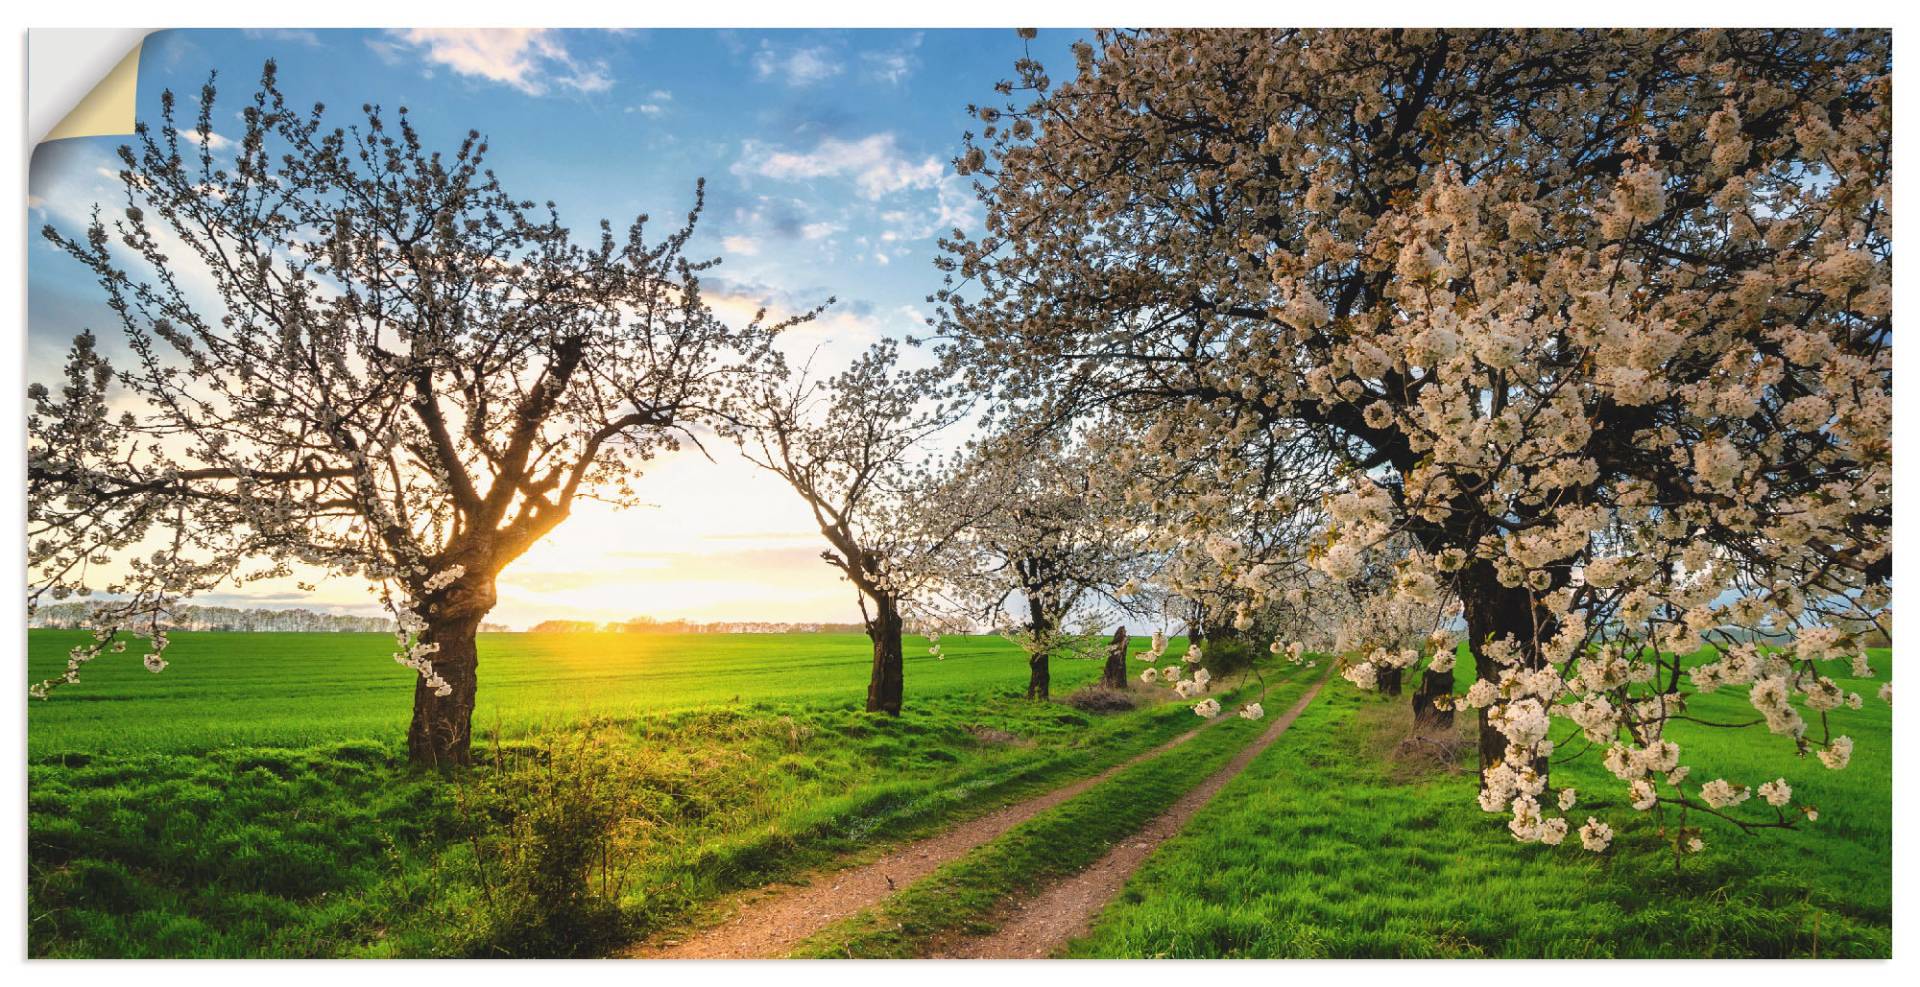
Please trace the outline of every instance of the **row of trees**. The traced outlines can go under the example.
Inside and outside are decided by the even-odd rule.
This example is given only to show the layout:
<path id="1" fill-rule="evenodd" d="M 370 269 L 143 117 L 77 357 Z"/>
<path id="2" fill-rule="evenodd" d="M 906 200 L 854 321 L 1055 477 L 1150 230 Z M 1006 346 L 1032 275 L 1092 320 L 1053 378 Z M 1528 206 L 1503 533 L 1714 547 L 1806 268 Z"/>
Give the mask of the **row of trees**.
<path id="1" fill-rule="evenodd" d="M 33 688 L 42 697 L 131 633 L 148 640 L 147 665 L 157 671 L 182 601 L 227 583 L 291 576 L 297 567 L 370 582 L 394 617 L 397 661 L 419 671 L 408 743 L 417 763 L 465 763 L 479 662 L 474 637 L 495 602 L 497 574 L 564 519 L 580 496 L 627 504 L 643 463 L 686 446 L 732 441 L 806 497 L 832 549 L 825 556 L 859 592 L 875 655 L 869 709 L 901 710 L 901 628 L 963 532 L 986 515 L 953 490 L 938 510 L 906 510 L 933 475 L 916 457 L 923 441 L 958 421 L 967 404 L 950 396 L 944 369 L 901 370 L 897 343 L 884 343 L 827 382 L 790 370 L 773 344 L 780 332 L 818 313 L 729 327 L 703 301 L 700 276 L 715 263 L 684 256 L 700 212 L 701 191 L 684 223 L 650 239 L 647 218 L 582 239 L 547 206 L 511 197 L 484 163 L 488 145 L 475 131 L 448 154 L 428 149 L 406 115 L 367 105 L 355 126 L 328 126 L 324 108 L 289 105 L 268 62 L 229 161 L 216 159 L 210 138 L 218 94 L 209 82 L 189 123 L 170 92 L 121 153 L 123 202 L 76 233 L 46 227 L 46 238 L 97 276 L 127 355 L 109 360 L 90 329 L 76 336 L 60 383 L 29 386 L 29 612 L 82 595 L 93 640 L 72 650 L 65 673 Z M 1054 576 L 1030 576 L 1048 583 L 1031 608 L 1037 642 L 1051 641 L 1081 593 Z"/>
<path id="2" fill-rule="evenodd" d="M 284 609 L 188 605 L 174 609 L 169 622 L 173 628 L 192 631 L 274 632 L 333 632 L 390 633 L 396 626 L 392 617 L 317 612 L 300 608 Z M 28 626 L 38 628 L 89 629 L 95 625 L 94 604 L 69 602 L 38 607 L 30 616 Z M 482 629 L 494 629 L 490 624 Z"/>
<path id="3" fill-rule="evenodd" d="M 174 608 L 167 619 L 168 626 L 176 630 L 226 632 L 292 632 L 391 633 L 398 627 L 393 617 L 321 612 L 298 608 L 283 609 L 197 605 L 185 605 Z M 540 621 L 528 629 L 532 633 L 711 634 L 864 633 L 864 625 L 855 623 L 811 622 L 661 620 L 650 617 L 636 617 L 624 621 L 604 622 L 556 619 Z M 68 602 L 38 606 L 29 617 L 29 628 L 87 630 L 97 625 L 96 607 L 117 607 L 117 603 Z M 483 621 L 477 629 L 482 633 L 511 633 L 509 626 Z"/>
<path id="4" fill-rule="evenodd" d="M 427 153 L 405 119 L 337 130 L 285 107 L 268 70 L 233 170 L 183 158 L 171 110 L 124 155 L 127 209 L 76 238 L 48 235 L 100 275 L 135 357 L 117 371 L 81 336 L 60 393 L 35 389 L 29 501 L 36 597 L 76 591 L 103 557 L 122 554 L 101 642 L 264 556 L 268 575 L 297 561 L 384 585 L 403 627 L 399 659 L 421 670 L 412 740 L 418 761 L 464 761 L 475 673 L 472 628 L 492 604 L 494 576 L 588 493 L 621 501 L 644 460 L 684 442 L 729 441 L 805 500 L 828 546 L 822 558 L 856 590 L 874 653 L 867 708 L 901 712 L 906 623 L 990 619 L 1032 655 L 1031 695 L 1048 694 L 1047 656 L 1092 644 L 1087 624 L 1120 615 L 1184 623 L 1196 639 L 1255 634 L 1281 651 L 1336 650 L 1355 685 L 1394 690 L 1417 668 L 1416 715 L 1478 709 L 1483 804 L 1524 840 L 1564 839 L 1574 793 L 1548 794 L 1555 718 L 1572 724 L 1560 747 L 1600 749 L 1639 809 L 1722 817 L 1743 828 L 1792 825 L 1783 803 L 1741 814 L 1736 783 L 1697 775 L 1665 731 L 1694 691 L 1743 686 L 1771 734 L 1837 768 L 1852 751 L 1827 714 L 1850 702 L 1821 663 L 1857 654 L 1864 632 L 1891 632 L 1890 46 L 1884 31 L 1108 31 L 1079 46 L 1070 80 L 1024 58 L 955 161 L 985 204 L 985 230 L 944 239 L 933 346 L 876 345 L 838 375 L 789 367 L 772 342 L 785 323 L 724 327 L 700 301 L 699 264 L 681 256 L 695 217 L 656 244 L 603 227 L 596 247 L 498 189 L 474 135 L 450 159 Z M 216 294 L 194 300 L 162 235 L 191 244 Z M 1477 683 L 1454 697 L 1452 659 L 1462 625 Z M 1689 657 L 1710 642 L 1725 656 L 1702 667 Z M 130 393 L 141 413 L 107 411 Z"/>
<path id="5" fill-rule="evenodd" d="M 1743 828 L 1793 824 L 1781 800 L 1744 813 L 1733 809 L 1755 786 L 1699 771 L 1666 733 L 1695 691 L 1747 687 L 1761 724 L 1796 751 L 1842 768 L 1852 744 L 1829 720 L 1845 696 L 1822 663 L 1852 655 L 1864 674 L 1863 632 L 1891 630 L 1891 73 L 1889 35 L 1878 31 L 1107 31 L 1077 48 L 1072 78 L 1057 83 L 1039 63 L 1022 61 L 956 164 L 979 177 L 986 231 L 947 240 L 940 328 L 949 361 L 1003 400 L 1065 420 L 1096 413 L 1121 425 L 1101 437 L 1144 476 L 1201 475 L 1211 499 L 1168 535 L 1175 545 L 1207 547 L 1226 603 L 1253 608 L 1311 590 L 1314 571 L 1338 586 L 1380 569 L 1394 608 L 1451 599 L 1461 607 L 1478 682 L 1459 702 L 1479 710 L 1484 807 L 1509 813 L 1516 838 L 1558 843 L 1570 826 L 1547 793 L 1554 717 L 1572 721 L 1562 754 L 1598 747 L 1642 811 L 1679 811 L 1675 843 L 1693 838 L 1685 820 L 1718 815 Z M 1381 605 L 1363 599 L 1341 616 L 1355 683 L 1372 686 L 1421 661 L 1451 667 L 1451 643 L 1424 653 L 1379 639 Z M 1241 518 L 1265 510 L 1308 512 L 1313 536 L 1247 543 Z M 1274 454 L 1327 457 L 1306 501 L 1285 489 L 1304 475 Z M 1724 659 L 1695 667 L 1690 656 L 1711 642 Z M 1604 847 L 1607 826 L 1592 821 L 1582 842 Z"/>

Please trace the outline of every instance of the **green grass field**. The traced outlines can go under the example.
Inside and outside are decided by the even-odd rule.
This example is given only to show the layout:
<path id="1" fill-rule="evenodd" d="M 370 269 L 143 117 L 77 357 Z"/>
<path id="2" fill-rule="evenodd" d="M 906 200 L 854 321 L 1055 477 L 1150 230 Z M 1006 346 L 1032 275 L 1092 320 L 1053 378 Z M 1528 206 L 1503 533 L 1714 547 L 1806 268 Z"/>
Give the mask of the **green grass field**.
<path id="1" fill-rule="evenodd" d="M 482 639 L 479 767 L 451 778 L 408 769 L 402 744 L 411 684 L 381 635 L 179 634 L 165 674 L 147 674 L 133 654 L 107 658 L 29 713 L 29 952 L 41 956 L 460 956 L 612 952 L 654 931 L 696 923 L 731 892 L 853 859 L 1096 772 L 1196 725 L 1185 703 L 1163 701 L 1103 716 L 1024 699 L 1025 659 L 999 638 L 946 639 L 944 662 L 910 640 L 905 714 L 897 720 L 860 711 L 869 652 L 858 635 L 496 635 Z M 1822 817 L 1799 831 L 1745 836 L 1709 825 L 1710 851 L 1679 862 L 1649 823 L 1623 826 L 1610 854 L 1519 845 L 1472 803 L 1473 772 L 1393 757 L 1408 720 L 1406 700 L 1365 696 L 1334 680 L 1287 734 L 1149 860 L 1073 956 L 1887 956 L 1891 949 L 1891 711 L 1876 699 L 1835 719 L 1859 743 L 1851 767 L 1834 773 L 1776 743 L 1752 749 L 1753 734 L 1690 728 L 1677 734 L 1706 770 L 1750 785 L 1783 774 Z M 1009 832 L 874 910 L 818 934 L 800 952 L 818 955 L 909 955 L 939 936 L 990 927 L 998 901 L 1092 858 L 1258 731 L 1230 721 L 1168 756 L 1136 766 Z M 495 888 L 508 836 L 555 843 L 542 779 L 603 781 L 636 827 L 623 835 L 617 922 L 557 944 L 506 918 Z M 1624 817 L 1616 784 L 1591 754 L 1555 766 L 1555 785 L 1580 788 L 1581 806 Z M 32 632 L 30 675 L 58 667 L 75 634 Z M 1289 703 L 1320 670 L 1268 671 L 1269 711 Z M 1694 712 L 1709 719 L 1740 719 L 1745 690 L 1698 698 Z M 1097 662 L 1055 661 L 1056 697 L 1098 678 Z M 1229 677 L 1223 702 L 1253 685 Z M 1840 680 L 1870 697 L 1878 682 Z"/>
<path id="2" fill-rule="evenodd" d="M 1740 832 L 1707 820 L 1707 851 L 1678 860 L 1649 815 L 1634 815 L 1595 752 L 1554 764 L 1553 784 L 1583 793 L 1571 815 L 1577 825 L 1596 806 L 1617 823 L 1614 847 L 1604 857 L 1587 853 L 1571 838 L 1560 848 L 1518 844 L 1505 833 L 1505 815 L 1485 814 L 1473 803 L 1475 772 L 1393 761 L 1390 753 L 1411 722 L 1405 700 L 1365 695 L 1335 682 L 1293 726 L 1293 741 L 1270 749 L 1143 867 L 1073 955 L 1199 957 L 1885 957 L 1891 955 L 1891 709 L 1870 697 L 1862 710 L 1835 712 L 1835 728 L 1858 742 L 1851 766 L 1834 773 L 1779 738 L 1755 748 L 1756 733 L 1675 723 L 1671 735 L 1706 774 L 1752 785 L 1785 775 L 1797 800 L 1819 807 L 1820 819 L 1792 831 Z M 1720 723 L 1752 718 L 1743 688 L 1695 698 L 1693 715 Z M 1845 687 L 1872 697 L 1879 681 L 1851 679 L 1842 661 L 1827 672 Z M 1891 656 L 1882 649 L 1872 659 L 1883 677 L 1890 671 Z M 1461 662 L 1460 689 L 1470 683 L 1469 663 Z"/>
<path id="3" fill-rule="evenodd" d="M 166 673 L 148 674 L 130 654 L 101 659 L 78 684 L 29 709 L 30 948 L 35 955 L 136 956 L 489 955 L 500 947 L 472 917 L 481 911 L 477 871 L 490 821 L 463 811 L 460 786 L 407 769 L 402 742 L 410 698 L 409 674 L 388 659 L 381 635 L 178 634 Z M 542 738 L 590 733 L 606 740 L 607 769 L 644 794 L 645 833 L 628 863 L 625 936 L 682 920 L 718 895 L 915 835 L 1093 772 L 1192 727 L 1195 717 L 1177 702 L 1103 717 L 1025 700 L 1026 660 L 999 638 L 946 638 L 944 662 L 910 639 L 905 714 L 897 720 L 861 712 L 869 653 L 864 637 L 820 635 L 498 635 L 483 638 L 479 727 L 498 727 L 511 753 L 524 754 Z M 34 631 L 30 637 L 30 674 L 57 667 L 76 635 Z M 1055 661 L 1056 695 L 1098 678 L 1096 662 Z"/>
<path id="4" fill-rule="evenodd" d="M 410 712 L 412 672 L 392 661 L 393 640 L 381 634 L 251 634 L 177 633 L 168 652 L 170 667 L 158 675 L 145 671 L 135 652 L 105 656 L 84 669 L 82 681 L 29 706 L 29 751 L 35 758 L 61 752 L 190 751 L 240 744 L 295 746 L 350 739 L 390 740 L 404 731 Z M 476 731 L 499 730 L 510 737 L 594 717 L 626 718 L 641 713 L 768 702 L 841 704 L 864 698 L 871 648 L 863 635 L 792 634 L 776 635 L 482 634 Z M 929 657 L 924 639 L 907 638 L 905 684 L 910 697 L 1025 688 L 1025 660 L 1000 638 L 946 637 L 944 661 Z M 85 638 L 81 632 L 33 631 L 29 637 L 29 679 L 36 682 L 61 670 L 67 649 Z M 1093 662 L 1057 662 L 1055 687 L 1062 695 L 1099 677 Z"/>

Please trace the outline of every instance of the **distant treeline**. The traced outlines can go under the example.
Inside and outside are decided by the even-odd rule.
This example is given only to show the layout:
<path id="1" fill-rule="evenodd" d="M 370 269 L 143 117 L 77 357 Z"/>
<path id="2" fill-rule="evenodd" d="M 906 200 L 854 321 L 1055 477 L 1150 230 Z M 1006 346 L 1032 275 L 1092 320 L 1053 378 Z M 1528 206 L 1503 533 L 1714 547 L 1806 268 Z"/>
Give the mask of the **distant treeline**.
<path id="1" fill-rule="evenodd" d="M 644 634 L 718 634 L 753 633 L 864 633 L 863 625 L 856 623 L 806 622 L 732 621 L 699 622 L 679 619 L 664 620 L 648 617 L 637 617 L 623 621 L 602 623 L 578 620 L 547 620 L 534 625 L 529 631 L 535 633 L 621 633 Z"/>
<path id="2" fill-rule="evenodd" d="M 177 608 L 173 613 L 172 626 L 175 630 L 229 632 L 366 632 L 391 633 L 397 626 L 390 617 L 325 613 L 296 608 L 283 610 L 238 607 L 188 605 Z M 80 629 L 87 627 L 87 616 L 95 604 L 82 602 L 53 604 L 42 607 L 28 617 L 28 625 L 33 628 Z M 482 631 L 506 631 L 510 628 L 496 624 L 481 624 Z"/>

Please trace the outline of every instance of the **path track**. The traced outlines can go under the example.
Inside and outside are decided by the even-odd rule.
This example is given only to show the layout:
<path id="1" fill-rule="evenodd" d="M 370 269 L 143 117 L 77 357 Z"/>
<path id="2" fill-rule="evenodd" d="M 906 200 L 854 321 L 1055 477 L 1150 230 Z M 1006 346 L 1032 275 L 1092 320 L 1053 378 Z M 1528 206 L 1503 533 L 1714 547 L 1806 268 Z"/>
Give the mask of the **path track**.
<path id="1" fill-rule="evenodd" d="M 984 936 L 956 941 L 936 948 L 931 955 L 940 958 L 1029 959 L 1049 957 L 1073 939 L 1089 933 L 1093 921 L 1158 845 L 1176 834 L 1227 783 L 1288 730 L 1299 714 L 1312 702 L 1326 681 L 1322 679 L 1253 743 L 1247 746 L 1222 768 L 1181 797 L 1173 806 L 1117 845 L 1089 868 L 1016 904 L 1000 918 L 997 930 Z"/>
<path id="2" fill-rule="evenodd" d="M 873 905 L 1042 812 L 1068 800 L 1128 768 L 1172 750 L 1226 717 L 1222 717 L 1123 761 L 1095 775 L 963 823 L 938 834 L 897 849 L 869 863 L 842 870 L 817 872 L 801 885 L 774 885 L 748 900 L 726 921 L 694 932 L 680 941 L 650 940 L 634 948 L 627 956 L 652 959 L 739 959 L 780 957 L 816 931 Z"/>

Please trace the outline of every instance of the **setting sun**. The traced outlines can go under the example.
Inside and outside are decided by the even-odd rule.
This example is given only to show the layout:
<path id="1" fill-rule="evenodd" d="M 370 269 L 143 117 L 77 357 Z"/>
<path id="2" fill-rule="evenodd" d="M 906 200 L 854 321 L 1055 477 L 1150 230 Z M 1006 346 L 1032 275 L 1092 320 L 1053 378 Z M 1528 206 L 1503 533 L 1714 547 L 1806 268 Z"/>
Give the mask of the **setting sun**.
<path id="1" fill-rule="evenodd" d="M 618 510 L 591 501 L 577 508 L 570 519 L 502 573 L 496 621 L 521 628 L 543 619 L 574 619 L 610 622 L 643 615 L 664 619 L 850 622 L 860 617 L 854 591 L 819 556 L 824 545 L 805 506 L 777 479 L 741 460 L 730 446 L 714 446 L 714 462 L 688 450 L 652 463 L 636 488 L 648 505 Z"/>

